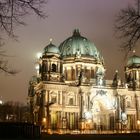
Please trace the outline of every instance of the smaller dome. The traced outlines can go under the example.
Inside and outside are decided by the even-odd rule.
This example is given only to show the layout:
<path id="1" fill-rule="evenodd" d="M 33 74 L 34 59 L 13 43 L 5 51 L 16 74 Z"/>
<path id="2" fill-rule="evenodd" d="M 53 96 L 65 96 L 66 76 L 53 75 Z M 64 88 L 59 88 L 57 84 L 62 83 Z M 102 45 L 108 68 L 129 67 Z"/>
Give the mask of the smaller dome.
<path id="1" fill-rule="evenodd" d="M 60 52 L 59 48 L 50 42 L 51 43 L 44 48 L 44 53 L 51 53 L 60 54 Z"/>
<path id="2" fill-rule="evenodd" d="M 127 66 L 140 66 L 140 57 L 135 55 L 132 56 L 128 59 Z"/>

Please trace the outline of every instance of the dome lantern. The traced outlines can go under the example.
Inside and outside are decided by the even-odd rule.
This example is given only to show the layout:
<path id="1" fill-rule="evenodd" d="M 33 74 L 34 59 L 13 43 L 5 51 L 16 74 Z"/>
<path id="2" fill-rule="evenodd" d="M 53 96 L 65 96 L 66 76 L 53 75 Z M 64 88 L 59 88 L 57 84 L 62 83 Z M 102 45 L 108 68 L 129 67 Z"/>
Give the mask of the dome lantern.
<path id="1" fill-rule="evenodd" d="M 73 32 L 73 36 L 81 36 L 79 30 L 80 29 L 75 29 Z"/>

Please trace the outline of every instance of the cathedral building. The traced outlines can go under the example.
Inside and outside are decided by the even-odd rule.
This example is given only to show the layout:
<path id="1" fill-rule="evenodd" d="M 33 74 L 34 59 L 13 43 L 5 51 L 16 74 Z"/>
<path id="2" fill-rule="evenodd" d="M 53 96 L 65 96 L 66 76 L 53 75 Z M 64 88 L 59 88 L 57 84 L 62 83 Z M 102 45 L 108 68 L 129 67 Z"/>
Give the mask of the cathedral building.
<path id="1" fill-rule="evenodd" d="M 140 128 L 140 57 L 134 54 L 130 57 L 129 57 L 124 71 L 125 77 L 125 82 L 121 81 L 118 70 L 116 71 L 112 80 L 106 80 L 105 77 L 106 69 L 103 57 L 93 43 L 85 37 L 81 35 L 78 29 L 74 29 L 72 36 L 68 38 L 64 41 L 58 46 L 54 45 L 51 39 L 49 44 L 45 47 L 42 53 L 39 57 L 36 68 L 38 73 L 30 79 L 29 86 L 28 94 L 30 105 L 30 110 L 32 121 L 33 123 L 41 125 L 42 130 L 46 130 L 48 133 L 59 132 L 64 133 L 68 130 L 71 134 L 75 130 L 79 132 L 89 130 L 92 132 L 96 132 L 99 130 L 106 131 L 110 131 L 114 132 L 122 130 L 129 131 L 129 132 L 139 130 Z"/>

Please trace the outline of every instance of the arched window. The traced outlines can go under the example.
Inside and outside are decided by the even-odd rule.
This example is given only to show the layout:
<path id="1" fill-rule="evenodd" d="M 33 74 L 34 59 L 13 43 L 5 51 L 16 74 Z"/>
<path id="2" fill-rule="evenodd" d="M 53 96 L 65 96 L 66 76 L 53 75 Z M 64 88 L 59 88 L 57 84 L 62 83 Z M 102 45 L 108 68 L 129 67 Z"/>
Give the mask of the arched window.
<path id="1" fill-rule="evenodd" d="M 57 101 L 56 96 L 52 96 L 51 98 L 51 102 L 54 103 L 58 102 Z"/>
<path id="2" fill-rule="evenodd" d="M 52 72 L 56 72 L 56 65 L 54 64 L 52 64 Z"/>
<path id="3" fill-rule="evenodd" d="M 74 103 L 73 98 L 70 98 L 69 101 L 69 105 L 74 105 Z"/>
<path id="4" fill-rule="evenodd" d="M 127 101 L 127 106 L 125 107 L 131 107 L 131 102 L 129 101 Z"/>
<path id="5" fill-rule="evenodd" d="M 42 72 L 47 72 L 47 63 L 45 62 L 43 62 L 42 67 Z"/>

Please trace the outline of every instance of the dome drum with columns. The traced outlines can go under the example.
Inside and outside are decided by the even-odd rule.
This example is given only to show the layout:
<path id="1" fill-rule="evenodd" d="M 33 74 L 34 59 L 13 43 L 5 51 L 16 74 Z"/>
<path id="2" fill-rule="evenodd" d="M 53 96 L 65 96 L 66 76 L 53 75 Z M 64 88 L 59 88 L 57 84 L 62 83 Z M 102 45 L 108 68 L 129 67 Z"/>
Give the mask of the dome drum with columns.
<path id="1" fill-rule="evenodd" d="M 112 132 L 113 134 L 115 129 L 118 132 L 123 129 L 129 132 L 140 129 L 138 123 L 140 119 L 140 57 L 134 55 L 129 58 L 127 64 L 125 68 L 125 80 L 123 83 L 117 70 L 114 75 L 113 80 L 106 80 L 105 73 L 106 71 L 103 58 L 93 43 L 86 38 L 81 35 L 78 29 L 75 29 L 71 37 L 69 37 L 57 46 L 53 44 L 51 39 L 49 44 L 45 47 L 41 57 L 40 57 L 38 61 L 39 69 L 37 69 L 37 75 L 33 77 L 29 83 L 29 92 L 28 94 L 30 102 L 30 106 L 32 121 L 33 122 L 42 126 L 42 130 L 48 133 L 59 133 L 63 134 L 67 133 L 72 133 L 77 130 L 80 133 L 98 133 L 100 129 L 105 133 Z"/>

